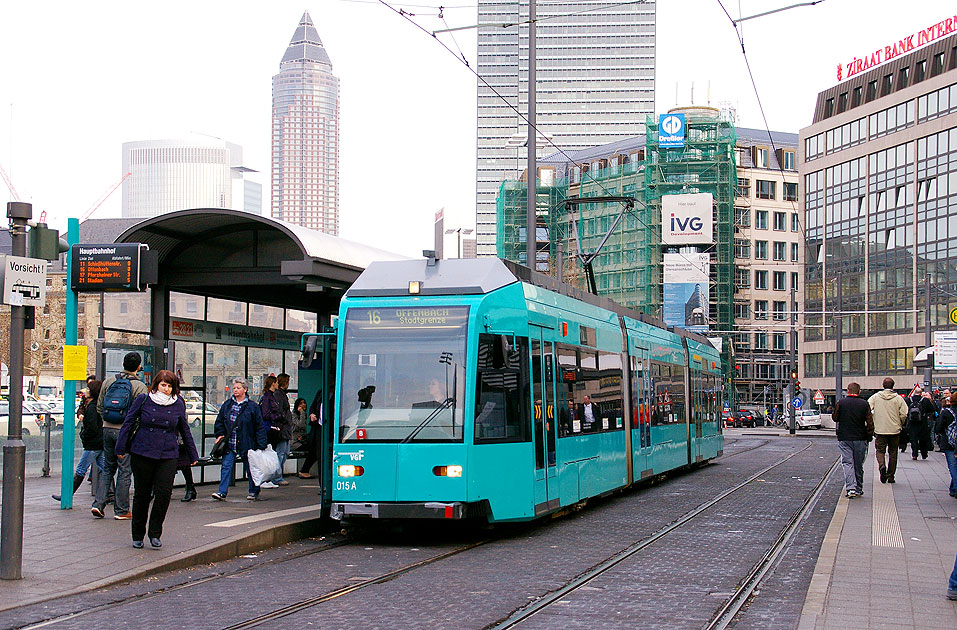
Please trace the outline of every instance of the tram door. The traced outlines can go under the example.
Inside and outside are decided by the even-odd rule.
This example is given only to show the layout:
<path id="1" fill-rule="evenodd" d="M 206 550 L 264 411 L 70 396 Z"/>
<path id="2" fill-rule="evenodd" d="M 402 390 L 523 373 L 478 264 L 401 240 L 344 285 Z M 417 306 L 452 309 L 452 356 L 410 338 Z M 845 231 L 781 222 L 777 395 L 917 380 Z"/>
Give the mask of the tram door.
<path id="1" fill-rule="evenodd" d="M 317 441 L 318 451 L 318 475 L 321 512 L 324 517 L 328 516 L 331 499 L 332 481 L 332 456 L 334 441 L 334 421 L 336 381 L 336 354 L 337 344 L 334 329 L 326 327 L 324 332 L 303 334 L 301 356 L 299 363 L 299 392 L 307 401 L 311 407 L 317 396 L 320 398 L 318 406 L 321 412 L 320 435 Z"/>
<path id="2" fill-rule="evenodd" d="M 707 414 L 706 409 L 707 403 L 700 357 L 694 357 L 688 372 L 689 376 L 690 407 L 689 430 L 689 463 L 697 463 L 703 459 L 701 448 L 703 433 L 703 423 Z"/>
<path id="3" fill-rule="evenodd" d="M 534 490 L 536 515 L 559 507 L 559 489 L 556 460 L 556 425 L 554 380 L 555 376 L 554 343 L 545 339 L 547 329 L 532 325 L 530 332 L 531 370 L 531 385 L 533 416 L 533 438 L 535 455 L 535 485 Z"/>
<path id="4" fill-rule="evenodd" d="M 651 367 L 648 355 L 648 349 L 639 346 L 633 349 L 630 357 L 632 422 L 631 426 L 633 437 L 632 441 L 634 474 L 634 479 L 638 480 L 652 475 L 651 455 L 651 425 L 653 397 L 651 383 Z"/>

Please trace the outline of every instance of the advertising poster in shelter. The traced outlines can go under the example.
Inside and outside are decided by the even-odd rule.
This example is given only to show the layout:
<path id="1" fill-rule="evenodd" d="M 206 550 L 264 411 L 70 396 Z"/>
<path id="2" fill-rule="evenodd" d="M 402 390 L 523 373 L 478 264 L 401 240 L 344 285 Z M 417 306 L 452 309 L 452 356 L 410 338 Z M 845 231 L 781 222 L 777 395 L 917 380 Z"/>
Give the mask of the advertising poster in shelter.
<path id="1" fill-rule="evenodd" d="M 709 287 L 709 254 L 692 253 L 688 254 L 664 254 L 664 273 L 663 318 L 666 324 L 680 327 L 690 331 L 705 333 L 708 329 L 710 292 Z"/>

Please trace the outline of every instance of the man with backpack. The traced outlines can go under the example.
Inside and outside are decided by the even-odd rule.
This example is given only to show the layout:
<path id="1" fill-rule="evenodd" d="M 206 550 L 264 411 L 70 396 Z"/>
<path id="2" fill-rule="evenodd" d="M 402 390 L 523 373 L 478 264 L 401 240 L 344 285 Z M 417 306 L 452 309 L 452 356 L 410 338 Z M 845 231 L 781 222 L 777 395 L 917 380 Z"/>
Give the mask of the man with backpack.
<path id="1" fill-rule="evenodd" d="M 148 393 L 148 386 L 139 380 L 138 373 L 141 367 L 142 359 L 138 353 L 131 352 L 125 355 L 123 363 L 123 372 L 107 378 L 104 382 L 97 401 L 97 409 L 103 421 L 103 446 L 106 463 L 104 474 L 100 475 L 98 480 L 95 499 L 90 512 L 97 518 L 103 518 L 107 494 L 114 476 L 116 475 L 114 507 L 114 519 L 119 520 L 131 520 L 129 489 L 131 477 L 130 458 L 117 459 L 115 453 L 116 441 L 130 405 L 137 396 Z"/>

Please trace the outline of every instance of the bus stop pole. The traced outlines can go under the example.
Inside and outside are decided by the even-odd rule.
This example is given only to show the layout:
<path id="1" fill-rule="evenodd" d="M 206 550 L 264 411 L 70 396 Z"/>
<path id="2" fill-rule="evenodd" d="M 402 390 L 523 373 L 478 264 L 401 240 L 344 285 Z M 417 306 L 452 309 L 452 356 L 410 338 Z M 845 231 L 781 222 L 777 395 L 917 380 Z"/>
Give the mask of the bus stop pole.
<path id="1" fill-rule="evenodd" d="M 8 424 L 8 434 L 3 446 L 2 506 L 0 510 L 0 579 L 17 580 L 22 579 L 22 559 L 25 465 L 25 445 L 22 439 L 22 412 L 23 388 L 25 307 L 21 305 L 11 305 L 11 321 L 9 337 L 10 349 Z M 32 217 L 32 205 L 24 202 L 7 202 L 7 216 L 10 220 L 11 250 L 13 256 L 25 257 L 27 253 L 27 226 Z"/>
<path id="2" fill-rule="evenodd" d="M 76 415 L 75 411 L 76 393 L 76 380 L 64 380 L 63 422 L 62 433 L 61 496 L 61 509 L 71 509 L 73 505 L 73 482 Z M 78 305 L 77 293 L 68 286 L 66 292 L 66 328 L 65 341 L 66 345 L 77 345 L 78 312 Z M 79 243 L 79 220 L 75 218 L 68 219 L 67 240 L 70 249 L 67 254 L 67 282 L 71 283 L 72 265 L 72 245 Z M 91 465 L 96 466 L 95 460 Z"/>

